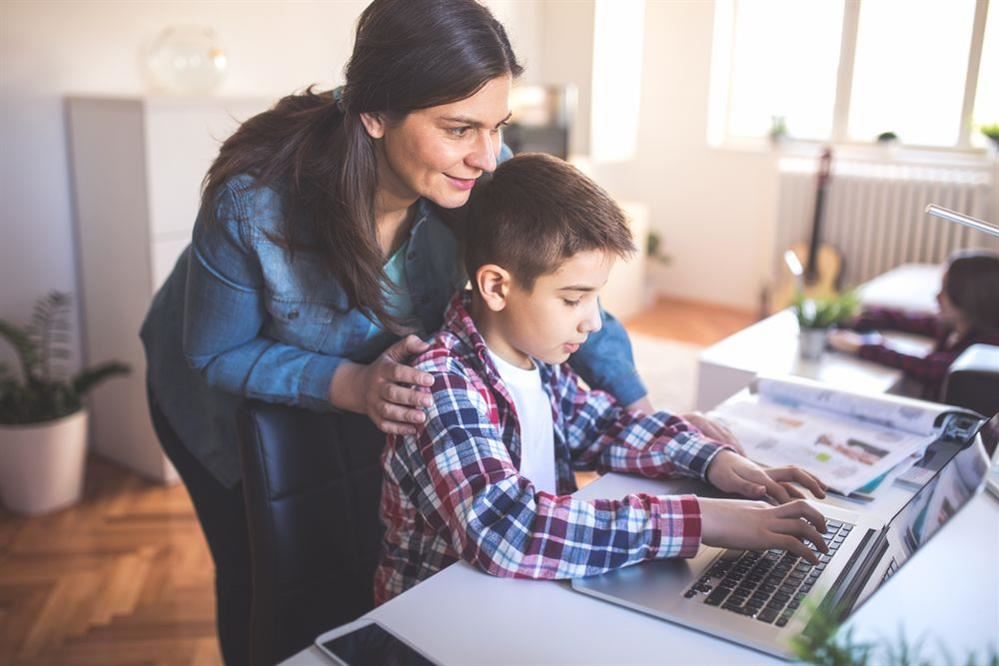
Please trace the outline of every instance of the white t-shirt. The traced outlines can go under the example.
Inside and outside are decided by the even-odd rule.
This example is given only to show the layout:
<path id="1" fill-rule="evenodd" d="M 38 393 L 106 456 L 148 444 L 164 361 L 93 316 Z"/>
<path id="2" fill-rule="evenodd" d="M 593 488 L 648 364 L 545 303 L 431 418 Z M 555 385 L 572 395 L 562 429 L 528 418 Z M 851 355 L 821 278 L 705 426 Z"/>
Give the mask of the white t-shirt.
<path id="1" fill-rule="evenodd" d="M 542 386 L 540 372 L 536 365 L 530 371 L 520 368 L 502 359 L 490 350 L 490 355 L 513 400 L 520 427 L 521 441 L 521 455 L 520 474 L 531 481 L 537 490 L 557 494 L 552 410 L 550 401 Z"/>

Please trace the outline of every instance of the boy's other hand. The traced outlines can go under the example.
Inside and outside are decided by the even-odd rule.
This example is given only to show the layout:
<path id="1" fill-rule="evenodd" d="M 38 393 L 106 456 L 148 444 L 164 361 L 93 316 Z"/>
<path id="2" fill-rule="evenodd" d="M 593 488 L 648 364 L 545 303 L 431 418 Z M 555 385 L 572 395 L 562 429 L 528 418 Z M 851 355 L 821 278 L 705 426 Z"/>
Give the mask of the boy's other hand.
<path id="1" fill-rule="evenodd" d="M 678 416 L 695 427 L 707 437 L 717 442 L 729 445 L 737 452 L 745 456 L 745 452 L 732 431 L 722 424 L 709 418 L 700 412 L 694 411 L 695 412 L 683 413 Z"/>
<path id="2" fill-rule="evenodd" d="M 822 553 L 828 552 L 828 547 L 821 535 L 826 531 L 826 524 L 822 514 L 802 499 L 776 507 L 758 501 L 699 498 L 702 526 L 701 542 L 709 546 L 761 550 L 772 548 L 779 548 L 804 558 L 814 564 L 818 564 L 818 557 L 802 541 L 807 540 L 815 544 Z"/>
<path id="3" fill-rule="evenodd" d="M 764 469 L 752 461 L 732 451 L 724 450 L 717 454 L 710 464 L 707 471 L 707 480 L 716 487 L 726 492 L 735 493 L 754 499 L 764 499 L 769 498 L 779 504 L 784 504 L 793 500 L 804 498 L 804 494 L 792 484 L 797 483 L 807 488 L 818 498 L 824 498 L 826 487 L 820 480 L 797 466 L 790 466 Z"/>

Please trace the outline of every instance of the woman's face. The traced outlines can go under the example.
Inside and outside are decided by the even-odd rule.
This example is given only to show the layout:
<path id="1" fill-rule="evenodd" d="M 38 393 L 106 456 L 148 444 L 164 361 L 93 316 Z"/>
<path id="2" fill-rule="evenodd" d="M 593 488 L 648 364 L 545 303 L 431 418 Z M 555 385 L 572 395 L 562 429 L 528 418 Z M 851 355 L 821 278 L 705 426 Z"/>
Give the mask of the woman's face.
<path id="1" fill-rule="evenodd" d="M 375 137 L 379 172 L 378 199 L 379 207 L 388 210 L 407 207 L 422 196 L 445 208 L 457 208 L 466 203 L 477 178 L 495 169 L 501 142 L 501 127 L 510 117 L 509 98 L 512 79 L 508 74 L 491 80 L 472 96 L 456 102 L 414 111 L 408 114 L 401 122 L 393 124 L 372 114 L 362 114 L 362 120 L 370 136 Z"/>

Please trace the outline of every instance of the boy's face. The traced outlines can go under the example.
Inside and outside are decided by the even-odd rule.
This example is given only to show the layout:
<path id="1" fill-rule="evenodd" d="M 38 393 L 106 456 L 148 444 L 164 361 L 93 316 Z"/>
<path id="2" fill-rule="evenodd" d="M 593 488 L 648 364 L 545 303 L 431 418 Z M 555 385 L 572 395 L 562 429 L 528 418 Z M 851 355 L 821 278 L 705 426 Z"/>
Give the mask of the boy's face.
<path id="1" fill-rule="evenodd" d="M 579 253 L 562 263 L 556 271 L 539 277 L 530 291 L 523 289 L 513 280 L 509 285 L 504 305 L 494 316 L 500 339 L 487 340 L 494 352 L 509 361 L 524 367 L 530 367 L 530 356 L 547 363 L 559 364 L 567 360 L 591 334 L 599 330 L 601 325 L 597 293 L 607 281 L 614 257 L 600 250 Z"/>

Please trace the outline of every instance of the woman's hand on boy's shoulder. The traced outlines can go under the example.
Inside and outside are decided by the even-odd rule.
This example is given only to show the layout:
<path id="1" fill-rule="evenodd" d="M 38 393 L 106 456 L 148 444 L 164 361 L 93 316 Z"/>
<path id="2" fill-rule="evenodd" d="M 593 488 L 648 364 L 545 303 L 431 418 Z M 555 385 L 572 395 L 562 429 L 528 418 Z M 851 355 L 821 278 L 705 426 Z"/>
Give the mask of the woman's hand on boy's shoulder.
<path id="1" fill-rule="evenodd" d="M 368 365 L 350 364 L 344 363 L 334 376 L 330 391 L 330 401 L 335 406 L 366 414 L 381 431 L 391 435 L 410 435 L 417 433 L 417 427 L 427 419 L 423 410 L 432 404 L 430 396 L 425 390 L 434 383 L 433 375 L 407 365 L 407 361 L 428 349 L 429 345 L 414 335 L 409 335 L 389 347 L 374 361 Z"/>
<path id="2" fill-rule="evenodd" d="M 709 465 L 706 476 L 708 481 L 714 486 L 726 492 L 739 494 L 752 499 L 770 499 L 781 504 L 805 497 L 795 484 L 808 488 L 817 498 L 824 498 L 826 487 L 820 480 L 797 466 L 790 466 L 775 468 L 763 468 L 747 458 L 730 450 L 723 450 L 716 455 Z"/>

